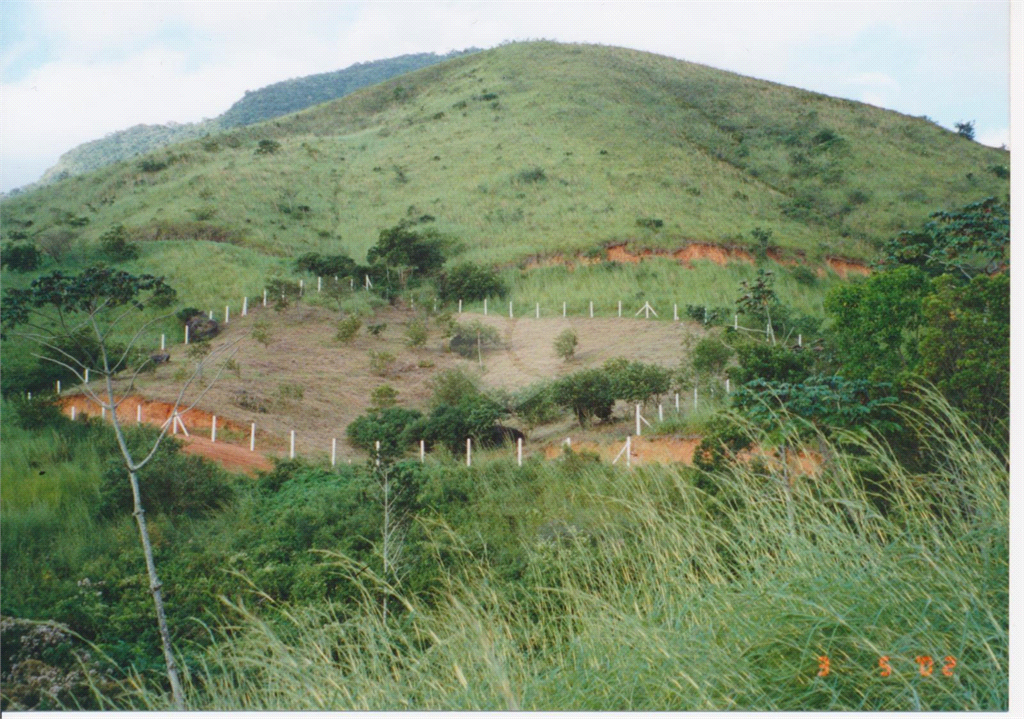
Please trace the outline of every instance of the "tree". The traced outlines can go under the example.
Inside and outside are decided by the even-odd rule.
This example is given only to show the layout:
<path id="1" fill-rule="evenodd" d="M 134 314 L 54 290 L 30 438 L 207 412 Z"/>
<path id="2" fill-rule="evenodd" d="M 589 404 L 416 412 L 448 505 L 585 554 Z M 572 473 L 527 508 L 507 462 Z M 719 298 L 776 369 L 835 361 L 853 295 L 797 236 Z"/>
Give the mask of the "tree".
<path id="1" fill-rule="evenodd" d="M 507 292 L 507 288 L 496 271 L 491 268 L 467 262 L 463 262 L 444 274 L 440 279 L 440 286 L 439 291 L 443 299 L 449 302 L 482 300 L 489 297 L 504 296 Z"/>
<path id="2" fill-rule="evenodd" d="M 766 326 L 766 337 L 775 345 L 775 336 L 772 324 L 772 312 L 780 307 L 778 298 L 773 288 L 774 276 L 772 272 L 759 269 L 756 277 L 751 283 L 745 280 L 741 282 L 742 296 L 736 301 L 739 314 L 747 314 Z"/>
<path id="3" fill-rule="evenodd" d="M 131 393 L 136 378 L 151 360 L 146 360 L 133 370 L 129 381 L 118 399 L 114 385 L 115 376 L 127 369 L 133 349 L 146 328 L 163 317 L 141 323 L 122 350 L 115 339 L 121 328 L 149 304 L 164 304 L 174 291 L 161 278 L 150 275 L 134 275 L 104 267 L 90 267 L 78 275 L 68 276 L 58 271 L 33 281 L 29 289 L 13 289 L 5 291 L 0 308 L 3 333 L 14 332 L 38 345 L 44 351 L 36 356 L 41 360 L 55 363 L 69 371 L 80 381 L 83 392 L 94 402 L 107 410 L 131 487 L 134 507 L 133 514 L 137 522 L 169 680 L 176 708 L 184 710 L 184 699 L 170 639 L 162 593 L 140 495 L 138 474 L 155 456 L 171 423 L 165 423 L 148 452 L 140 460 L 129 445 L 116 411 L 118 407 Z M 182 387 L 172 411 L 178 413 L 186 393 L 198 375 L 194 374 Z M 77 353 L 66 349 L 67 343 L 76 344 L 78 338 L 89 336 L 95 348 L 79 347 Z M 86 370 L 100 380 L 102 389 L 98 392 L 83 380 Z M 212 386 L 212 380 L 183 411 L 194 407 Z M 232 345 L 210 354 L 222 357 Z"/>
<path id="4" fill-rule="evenodd" d="M 0 266 L 7 267 L 17 272 L 22 273 L 36 270 L 40 265 L 42 258 L 40 251 L 36 246 L 30 243 L 22 243 L 18 244 L 8 243 L 3 249 L 0 258 Z"/>
<path id="5" fill-rule="evenodd" d="M 444 262 L 444 243 L 440 235 L 434 229 L 418 230 L 413 229 L 414 223 L 403 219 L 396 226 L 379 231 L 378 243 L 367 252 L 367 261 L 371 264 L 381 264 L 398 270 L 401 283 L 406 284 L 408 272 L 417 271 L 425 276 L 430 276 L 440 269 Z"/>
<path id="6" fill-rule="evenodd" d="M 975 138 L 975 122 L 973 121 L 966 121 L 956 122 L 954 125 L 959 136 L 973 141 Z"/>
<path id="7" fill-rule="evenodd" d="M 100 241 L 102 251 L 111 261 L 121 262 L 137 259 L 139 255 L 139 250 L 137 245 L 129 240 L 128 232 L 123 224 L 118 224 L 110 229 L 101 236 Z"/>
<path id="8" fill-rule="evenodd" d="M 255 154 L 262 155 L 274 154 L 279 151 L 281 146 L 279 142 L 269 139 L 263 139 L 259 141 Z"/>
<path id="9" fill-rule="evenodd" d="M 602 421 L 610 419 L 615 400 L 615 389 L 608 372 L 603 369 L 595 368 L 574 373 L 560 379 L 552 385 L 551 396 L 556 405 L 568 408 L 574 412 L 581 427 L 585 427 L 590 420 L 595 417 Z"/>
<path id="10" fill-rule="evenodd" d="M 934 276 L 952 272 L 969 279 L 979 274 L 993 274 L 1009 264 L 1009 209 L 992 196 L 955 210 L 934 212 L 920 229 L 901 233 L 882 248 L 882 268 L 890 268 L 900 265 L 913 265 Z"/>

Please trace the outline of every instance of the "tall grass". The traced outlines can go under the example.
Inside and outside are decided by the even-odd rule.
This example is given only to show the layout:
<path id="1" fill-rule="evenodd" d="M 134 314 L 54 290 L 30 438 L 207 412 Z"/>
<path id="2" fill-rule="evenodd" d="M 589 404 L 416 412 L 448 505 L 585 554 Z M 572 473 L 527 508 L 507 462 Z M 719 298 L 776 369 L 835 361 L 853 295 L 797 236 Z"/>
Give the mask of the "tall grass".
<path id="1" fill-rule="evenodd" d="M 1008 470 L 940 399 L 929 397 L 924 410 L 904 415 L 943 469 L 926 475 L 909 472 L 880 441 L 850 436 L 826 453 L 827 461 L 817 476 L 787 474 L 777 463 L 749 463 L 695 482 L 695 474 L 679 466 L 639 468 L 631 472 L 574 459 L 538 468 L 547 500 L 560 493 L 564 503 L 542 505 L 541 513 L 559 511 L 572 520 L 557 534 L 539 532 L 526 507 L 521 539 L 531 558 L 520 581 L 502 580 L 484 556 L 471 556 L 466 539 L 443 525 L 426 523 L 438 557 L 448 557 L 445 584 L 435 597 L 407 596 L 338 554 L 324 557 L 364 590 L 361 612 L 345 617 L 328 606 L 276 606 L 268 617 L 236 603 L 230 632 L 226 626 L 189 682 L 189 706 L 207 710 L 511 710 L 1006 710 L 1008 703 Z M 165 709 L 169 700 L 159 692 L 136 681 L 133 700 L 138 708 Z M 928 655 L 936 663 L 930 676 L 921 676 L 917 658 Z M 486 465 L 473 470 L 483 483 L 498 468 Z M 389 620 L 381 619 L 382 594 L 391 594 Z M 821 656 L 831 660 L 828 676 L 818 676 Z M 881 677 L 880 657 L 888 657 L 892 675 Z M 951 676 L 942 675 L 947 656 L 957 660 Z M 884 476 L 884 492 L 865 479 Z"/>

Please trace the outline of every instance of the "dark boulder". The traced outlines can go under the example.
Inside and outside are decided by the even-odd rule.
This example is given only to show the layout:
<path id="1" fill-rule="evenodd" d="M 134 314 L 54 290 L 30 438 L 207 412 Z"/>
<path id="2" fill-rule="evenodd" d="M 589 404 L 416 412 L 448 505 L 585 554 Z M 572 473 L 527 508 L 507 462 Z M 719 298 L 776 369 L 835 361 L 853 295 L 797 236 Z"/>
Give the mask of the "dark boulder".
<path id="1" fill-rule="evenodd" d="M 186 324 L 188 328 L 190 341 L 202 341 L 216 336 L 219 332 L 219 325 L 217 321 L 208 318 L 201 315 L 197 315 L 190 318 Z"/>
<path id="2" fill-rule="evenodd" d="M 150 360 L 156 365 L 164 364 L 170 361 L 170 353 L 156 353 L 150 355 Z"/>
<path id="3" fill-rule="evenodd" d="M 525 437 L 524 433 L 517 429 L 497 424 L 491 427 L 489 435 L 482 438 L 482 445 L 488 447 L 497 447 L 506 444 L 515 444 L 521 439 L 525 441 Z"/>

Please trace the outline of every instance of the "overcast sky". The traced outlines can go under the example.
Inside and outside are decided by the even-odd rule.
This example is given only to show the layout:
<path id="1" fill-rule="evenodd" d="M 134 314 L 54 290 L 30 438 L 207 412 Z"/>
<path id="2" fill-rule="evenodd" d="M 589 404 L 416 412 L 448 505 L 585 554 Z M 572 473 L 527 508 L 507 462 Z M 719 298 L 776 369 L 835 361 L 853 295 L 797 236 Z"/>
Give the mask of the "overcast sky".
<path id="1" fill-rule="evenodd" d="M 34 181 L 69 148 L 139 123 L 191 122 L 218 115 L 249 90 L 287 79 L 408 53 L 492 47 L 505 40 L 536 39 L 598 43 L 645 50 L 929 118 L 951 129 L 956 121 L 974 120 L 978 140 L 991 145 L 1009 144 L 1009 2 L 1001 0 L 950 2 L 639 2 L 217 2 L 23 2 L 4 0 L 0 5 L 0 192 Z"/>

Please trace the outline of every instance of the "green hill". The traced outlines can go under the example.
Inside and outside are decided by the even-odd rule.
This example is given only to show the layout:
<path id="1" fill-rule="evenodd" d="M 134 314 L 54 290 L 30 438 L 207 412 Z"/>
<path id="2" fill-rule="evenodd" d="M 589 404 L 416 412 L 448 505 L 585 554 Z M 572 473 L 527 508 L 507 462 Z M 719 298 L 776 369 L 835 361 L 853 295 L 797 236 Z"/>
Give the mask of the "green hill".
<path id="1" fill-rule="evenodd" d="M 256 123 L 341 97 L 356 90 L 423 67 L 479 50 L 473 48 L 462 51 L 453 51 L 444 55 L 429 53 L 410 54 L 388 59 L 355 64 L 345 69 L 282 81 L 254 91 L 249 91 L 220 116 L 194 123 L 169 123 L 165 125 L 138 125 L 77 146 L 61 156 L 56 165 L 45 172 L 38 184 L 45 185 L 60 179 L 87 172 L 180 142 L 200 137 L 225 129 Z"/>
<path id="2" fill-rule="evenodd" d="M 168 271 L 183 290 L 217 302 L 259 289 L 271 264 L 305 251 L 346 252 L 361 262 L 380 230 L 408 217 L 434 216 L 436 228 L 461 242 L 463 258 L 508 266 L 539 256 L 598 254 L 609 244 L 631 242 L 633 249 L 673 250 L 697 242 L 756 250 L 753 229 L 771 230 L 772 257 L 817 265 L 833 255 L 867 261 L 882 241 L 925 220 L 929 213 L 987 196 L 1008 196 L 1008 153 L 971 142 L 926 120 L 647 53 L 606 47 L 537 42 L 516 44 L 448 60 L 288 116 L 182 143 L 135 161 L 122 162 L 5 200 L 1 206 L 4 237 L 44 240 L 54 233 L 74 236 L 83 257 L 109 227 L 121 223 L 144 245 L 143 266 Z M 233 272 L 216 288 L 191 272 L 224 255 Z M 566 285 L 555 267 L 521 278 L 526 285 Z"/>

